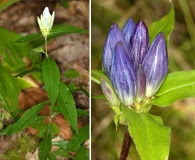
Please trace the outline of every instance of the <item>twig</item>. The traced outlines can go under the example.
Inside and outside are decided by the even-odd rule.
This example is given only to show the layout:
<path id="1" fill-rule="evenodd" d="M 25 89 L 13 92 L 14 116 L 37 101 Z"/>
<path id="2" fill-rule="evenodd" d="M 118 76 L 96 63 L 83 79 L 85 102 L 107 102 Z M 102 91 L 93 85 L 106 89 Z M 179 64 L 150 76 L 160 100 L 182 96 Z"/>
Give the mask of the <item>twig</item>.
<path id="1" fill-rule="evenodd" d="M 119 160 L 126 160 L 128 155 L 132 140 L 132 139 L 127 129 L 124 133 L 124 136 L 122 150 L 121 151 Z"/>

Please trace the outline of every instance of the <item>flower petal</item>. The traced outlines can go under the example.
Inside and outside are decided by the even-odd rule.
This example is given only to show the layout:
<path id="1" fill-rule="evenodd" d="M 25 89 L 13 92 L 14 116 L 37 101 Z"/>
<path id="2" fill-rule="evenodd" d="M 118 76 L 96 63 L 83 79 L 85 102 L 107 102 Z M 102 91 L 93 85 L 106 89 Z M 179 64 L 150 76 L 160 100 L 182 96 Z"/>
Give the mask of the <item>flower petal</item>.
<path id="1" fill-rule="evenodd" d="M 134 68 L 137 70 L 139 64 L 142 64 L 143 61 L 147 52 L 148 48 L 149 39 L 148 32 L 147 28 L 145 24 L 141 19 L 137 24 L 134 31 L 133 31 L 130 41 L 130 54 L 133 56 Z"/>
<path id="2" fill-rule="evenodd" d="M 110 78 L 114 88 L 120 99 L 122 103 L 128 106 L 132 105 L 134 101 L 136 94 L 136 78 L 133 66 L 130 59 L 128 54 L 122 42 L 118 42 L 114 51 L 111 68 L 111 74 Z"/>
<path id="3" fill-rule="evenodd" d="M 107 76 L 110 77 L 110 71 L 112 60 L 113 55 L 115 47 L 116 47 L 117 42 L 121 41 L 122 42 L 125 44 L 126 43 L 123 36 L 121 31 L 119 27 L 118 28 L 117 24 L 113 24 L 111 28 L 106 40 L 104 47 L 103 55 L 102 56 L 102 60 L 103 68 Z M 124 47 L 127 49 L 127 48 L 126 44 Z"/>
<path id="4" fill-rule="evenodd" d="M 130 44 L 130 39 L 133 32 L 135 28 L 135 24 L 136 25 L 132 18 L 130 18 L 126 23 L 123 28 L 122 31 L 123 33 L 127 44 Z"/>
<path id="5" fill-rule="evenodd" d="M 136 101 L 140 102 L 144 100 L 145 96 L 146 86 L 146 78 L 143 68 L 141 64 L 139 64 L 137 72 L 137 94 Z"/>
<path id="6" fill-rule="evenodd" d="M 168 65 L 168 57 L 167 53 L 166 42 L 163 33 L 159 33 L 154 40 L 148 51 L 146 56 L 143 62 L 143 65 L 144 71 L 146 75 L 146 96 L 149 97 L 153 96 L 157 91 L 161 85 L 167 73 Z"/>
<path id="7" fill-rule="evenodd" d="M 107 81 L 102 78 L 100 81 L 100 82 L 102 89 L 103 92 L 110 105 L 114 106 L 118 106 L 120 103 L 120 102 L 112 86 L 110 86 L 110 84 L 106 82 Z"/>

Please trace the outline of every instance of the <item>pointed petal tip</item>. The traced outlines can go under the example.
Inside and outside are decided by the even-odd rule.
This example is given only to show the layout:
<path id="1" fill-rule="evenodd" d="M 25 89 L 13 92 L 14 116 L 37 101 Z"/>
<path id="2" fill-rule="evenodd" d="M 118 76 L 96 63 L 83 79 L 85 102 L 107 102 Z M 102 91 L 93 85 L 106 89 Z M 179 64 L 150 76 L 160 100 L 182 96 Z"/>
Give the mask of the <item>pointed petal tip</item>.
<path id="1" fill-rule="evenodd" d="M 139 20 L 137 23 L 137 27 L 143 27 L 147 28 L 145 22 L 143 20 Z"/>

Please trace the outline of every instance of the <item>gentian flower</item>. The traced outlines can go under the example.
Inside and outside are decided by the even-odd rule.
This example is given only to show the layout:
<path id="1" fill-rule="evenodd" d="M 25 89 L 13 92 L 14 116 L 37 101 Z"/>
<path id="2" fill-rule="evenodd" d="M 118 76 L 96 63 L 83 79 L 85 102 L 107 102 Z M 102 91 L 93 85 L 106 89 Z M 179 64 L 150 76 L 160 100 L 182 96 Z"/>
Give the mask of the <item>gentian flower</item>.
<path id="1" fill-rule="evenodd" d="M 52 13 L 52 16 L 50 13 L 48 7 L 45 7 L 44 12 L 43 10 L 43 14 L 41 14 L 40 19 L 38 16 L 37 19 L 38 23 L 41 31 L 44 37 L 47 38 L 47 36 L 48 36 L 53 25 L 54 18 L 55 14 L 55 12 Z"/>
<path id="2" fill-rule="evenodd" d="M 159 33 L 154 40 L 150 46 L 149 39 L 148 30 L 144 22 L 141 20 L 136 24 L 133 19 L 129 19 L 121 31 L 115 23 L 111 28 L 105 43 L 102 57 L 103 69 L 105 73 L 110 80 L 116 93 L 117 93 L 119 99 L 123 104 L 127 106 L 131 106 L 137 103 L 142 103 L 146 99 L 151 97 L 157 92 L 163 81 L 166 75 L 168 66 L 168 58 L 167 54 L 166 43 L 163 33 Z"/>
<path id="3" fill-rule="evenodd" d="M 101 78 L 100 82 L 102 89 L 103 92 L 106 98 L 111 106 L 118 106 L 118 105 L 120 102 L 115 92 L 112 87 L 105 79 Z"/>

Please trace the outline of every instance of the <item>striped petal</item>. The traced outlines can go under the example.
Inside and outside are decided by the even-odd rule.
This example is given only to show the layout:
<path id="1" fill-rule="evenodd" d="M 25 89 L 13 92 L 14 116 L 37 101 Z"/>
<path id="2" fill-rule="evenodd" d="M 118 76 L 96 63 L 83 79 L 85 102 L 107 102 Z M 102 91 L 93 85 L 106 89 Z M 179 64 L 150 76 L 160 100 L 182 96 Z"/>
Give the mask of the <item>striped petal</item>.
<path id="1" fill-rule="evenodd" d="M 126 105 L 129 106 L 133 104 L 136 94 L 136 78 L 132 63 L 131 62 L 128 54 L 122 42 L 118 42 L 114 51 L 111 68 L 111 74 L 110 78 L 114 88 L 121 102 Z"/>
<path id="2" fill-rule="evenodd" d="M 143 62 L 143 66 L 146 77 L 146 97 L 150 97 L 154 95 L 157 91 L 161 85 L 167 73 L 168 65 L 168 57 L 167 53 L 166 42 L 163 33 L 159 33 L 154 40 L 148 51 L 146 56 Z"/>

